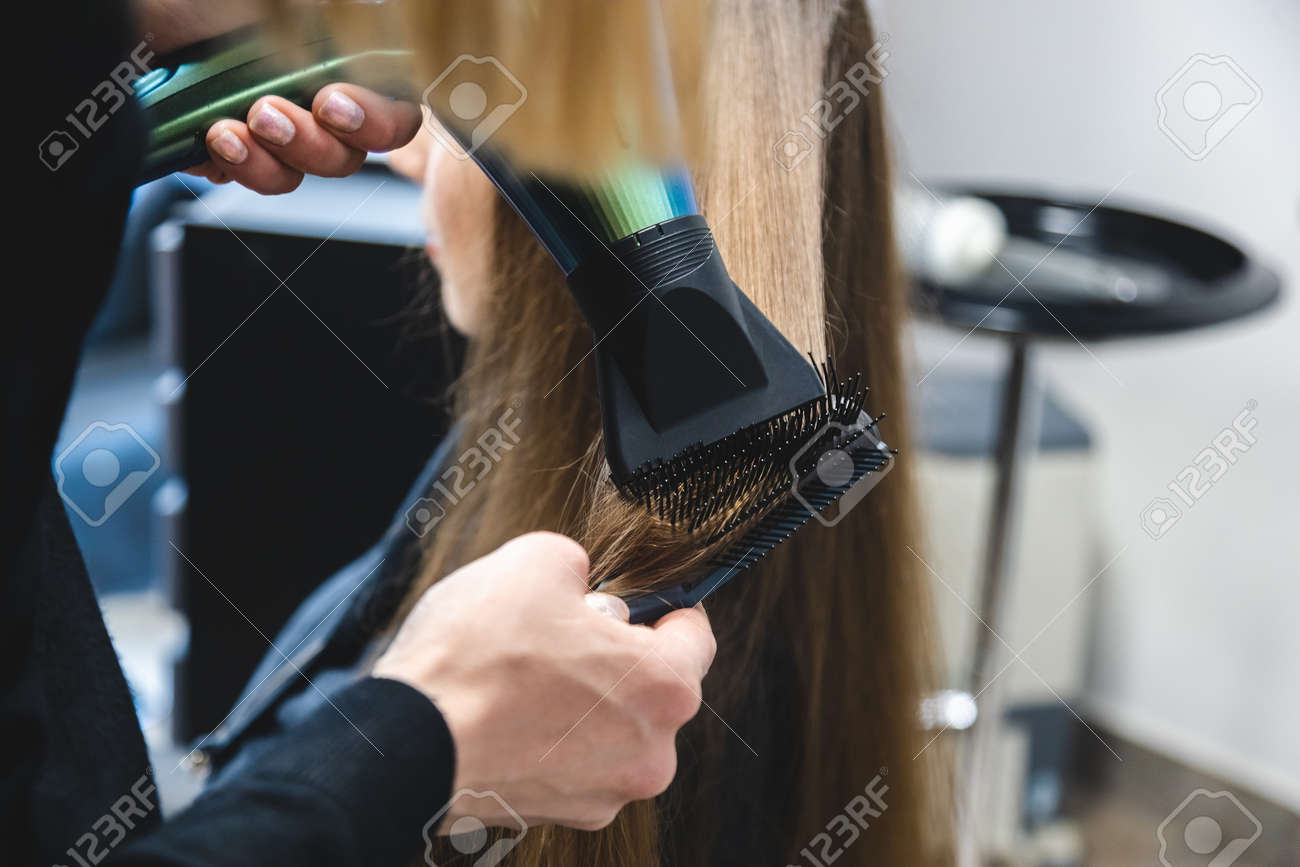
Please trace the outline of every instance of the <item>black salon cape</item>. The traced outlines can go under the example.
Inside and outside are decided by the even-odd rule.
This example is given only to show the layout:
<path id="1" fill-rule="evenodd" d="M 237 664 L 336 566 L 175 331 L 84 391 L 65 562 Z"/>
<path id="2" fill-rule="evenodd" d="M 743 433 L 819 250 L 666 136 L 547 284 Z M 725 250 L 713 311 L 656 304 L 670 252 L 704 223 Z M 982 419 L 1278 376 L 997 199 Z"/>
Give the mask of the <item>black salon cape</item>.
<path id="1" fill-rule="evenodd" d="M 112 847 L 107 864 L 280 865 L 387 864 L 419 857 L 424 824 L 450 796 L 454 758 L 452 741 L 440 713 L 420 692 L 393 681 L 362 678 L 302 724 L 281 733 L 262 761 L 205 792 L 189 809 L 164 823 L 151 796 L 145 818 L 126 812 L 133 827 L 120 835 L 106 815 L 136 788 L 149 767 L 136 715 L 51 475 L 51 454 L 70 390 L 82 339 L 109 281 L 143 141 L 141 122 L 128 102 L 55 172 L 38 160 L 39 143 L 130 54 L 135 44 L 123 2 L 88 0 L 82 3 L 31 3 L 35 25 L 21 27 L 38 62 L 12 82 L 11 107 L 33 98 L 38 105 L 11 113 L 8 131 L 24 140 L 11 160 L 7 189 L 32 191 L 6 203 L 19 230 L 8 238 L 3 346 L 6 419 L 3 576 L 0 601 L 0 864 L 78 865 L 67 849 L 86 855 L 85 834 L 97 836 L 97 853 Z"/>

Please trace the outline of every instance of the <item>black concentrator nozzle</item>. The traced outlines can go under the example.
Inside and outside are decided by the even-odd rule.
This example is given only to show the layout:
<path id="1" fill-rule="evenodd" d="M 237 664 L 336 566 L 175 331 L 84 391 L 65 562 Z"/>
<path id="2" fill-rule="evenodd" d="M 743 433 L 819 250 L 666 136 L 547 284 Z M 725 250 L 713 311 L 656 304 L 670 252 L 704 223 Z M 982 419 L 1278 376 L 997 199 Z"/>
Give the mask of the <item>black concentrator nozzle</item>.
<path id="1" fill-rule="evenodd" d="M 570 287 L 595 336 L 595 353 L 608 460 L 615 485 L 665 519 L 693 530 L 707 526 L 711 535 L 720 535 L 754 514 L 789 484 L 788 457 L 828 423 L 856 421 L 864 399 L 854 383 L 838 383 L 830 366 L 819 372 L 731 281 L 704 218 L 692 214 L 657 223 L 587 257 L 569 276 Z M 751 506 L 739 515 L 735 507 L 746 494 Z"/>

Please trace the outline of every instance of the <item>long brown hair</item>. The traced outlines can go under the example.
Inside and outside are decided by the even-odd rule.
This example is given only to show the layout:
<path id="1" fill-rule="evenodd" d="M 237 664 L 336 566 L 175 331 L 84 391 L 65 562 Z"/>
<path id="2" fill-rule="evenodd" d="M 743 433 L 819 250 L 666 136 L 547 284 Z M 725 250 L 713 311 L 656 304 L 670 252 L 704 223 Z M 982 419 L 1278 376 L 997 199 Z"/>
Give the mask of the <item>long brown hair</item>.
<path id="1" fill-rule="evenodd" d="M 696 169 L 697 193 L 734 279 L 793 343 L 814 353 L 831 352 L 841 370 L 860 371 L 871 386 L 869 409 L 888 412 L 883 435 L 903 452 L 897 469 L 837 527 L 809 526 L 708 602 L 720 649 L 703 689 L 707 708 L 680 732 L 678 778 L 660 798 L 628 806 L 610 827 L 593 833 L 554 827 L 530 829 L 508 859 L 516 865 L 711 865 L 721 863 L 810 864 L 821 848 L 816 839 L 879 774 L 888 809 L 846 847 L 837 864 L 922 863 L 947 852 L 937 748 L 924 751 L 917 707 L 930 682 L 929 608 L 914 556 L 915 512 L 900 339 L 906 308 L 892 236 L 888 164 L 879 93 L 874 90 L 823 139 L 807 132 L 813 152 L 790 171 L 773 158 L 772 146 L 830 86 L 867 58 L 875 39 L 862 0 L 715 0 L 701 99 L 707 120 L 707 153 Z M 525 531 L 544 529 L 571 535 L 589 549 L 592 585 L 612 577 L 621 589 L 674 583 L 712 552 L 666 528 L 613 490 L 604 461 L 590 337 L 560 273 L 515 214 L 502 203 L 496 210 L 491 315 L 471 343 L 454 399 L 466 446 L 512 411 L 520 441 L 440 522 L 412 596 L 440 577 Z"/>

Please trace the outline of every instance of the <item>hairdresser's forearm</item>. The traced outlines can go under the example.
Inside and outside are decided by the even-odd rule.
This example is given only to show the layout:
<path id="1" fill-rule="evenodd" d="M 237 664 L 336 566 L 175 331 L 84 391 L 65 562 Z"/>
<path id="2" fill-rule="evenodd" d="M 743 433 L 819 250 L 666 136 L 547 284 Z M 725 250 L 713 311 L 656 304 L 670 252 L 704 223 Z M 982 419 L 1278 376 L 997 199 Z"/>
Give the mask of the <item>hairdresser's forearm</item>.
<path id="1" fill-rule="evenodd" d="M 249 769 L 210 789 L 188 809 L 150 835 L 123 847 L 111 863 L 130 865 L 280 865 L 400 864 L 416 857 L 424 844 L 422 828 L 449 799 L 455 758 L 451 737 L 437 708 L 419 691 L 392 680 L 362 679 L 270 746 Z"/>

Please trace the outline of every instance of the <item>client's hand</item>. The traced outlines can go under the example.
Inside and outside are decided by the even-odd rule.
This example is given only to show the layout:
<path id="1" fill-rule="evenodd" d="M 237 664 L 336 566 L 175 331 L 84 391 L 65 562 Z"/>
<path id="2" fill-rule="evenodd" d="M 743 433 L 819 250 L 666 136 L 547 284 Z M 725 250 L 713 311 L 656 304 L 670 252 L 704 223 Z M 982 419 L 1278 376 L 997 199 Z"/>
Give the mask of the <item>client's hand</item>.
<path id="1" fill-rule="evenodd" d="M 700 685 L 717 649 L 703 609 L 675 611 L 651 628 L 626 624 L 626 605 L 601 593 L 587 596 L 588 555 L 576 542 L 557 534 L 533 533 L 518 538 L 442 580 L 425 593 L 401 627 L 390 649 L 376 663 L 373 674 L 410 683 L 435 701 L 448 723 L 457 747 L 456 789 L 492 790 L 528 823 L 554 823 L 591 831 L 608 825 L 625 803 L 658 795 L 668 786 L 676 770 L 675 733 L 700 708 Z M 513 823 L 493 798 L 459 798 L 442 822 L 443 830 L 467 813 L 491 825 Z"/>
<path id="2" fill-rule="evenodd" d="M 381 152 L 400 147 L 412 139 L 422 123 L 421 111 L 415 104 L 394 100 L 352 84 L 330 84 L 316 94 L 310 112 L 279 96 L 265 96 L 252 106 L 245 121 L 220 120 L 207 132 L 206 141 L 211 160 L 187 171 L 218 183 L 233 180 L 261 194 L 280 194 L 295 190 L 306 174 L 337 178 L 355 172 L 362 164 L 368 151 Z"/>

